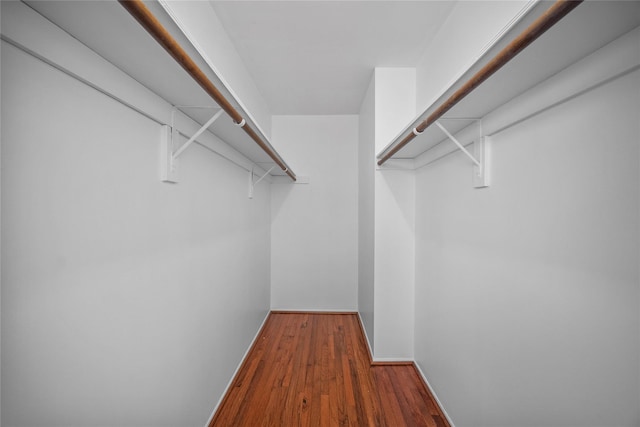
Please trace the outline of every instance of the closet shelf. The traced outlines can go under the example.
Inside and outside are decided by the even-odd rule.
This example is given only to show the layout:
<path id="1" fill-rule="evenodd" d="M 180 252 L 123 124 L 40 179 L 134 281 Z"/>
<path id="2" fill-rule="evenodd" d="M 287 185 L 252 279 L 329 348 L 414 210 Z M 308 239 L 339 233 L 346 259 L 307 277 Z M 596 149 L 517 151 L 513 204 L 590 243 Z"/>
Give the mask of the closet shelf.
<path id="1" fill-rule="evenodd" d="M 121 92 L 119 85 L 115 94 L 109 92 L 115 87 L 100 71 L 87 70 L 88 81 L 98 80 L 104 84 L 103 92 L 160 124 L 170 125 L 174 114 L 178 134 L 187 140 L 221 108 L 225 113 L 217 120 L 195 142 L 225 158 L 247 171 L 255 170 L 256 174 L 262 174 L 274 166 L 269 175 L 288 177 L 295 181 L 296 176 L 281 156 L 272 146 L 250 111 L 216 71 L 211 68 L 159 2 L 127 2 L 126 7 L 135 7 L 139 4 L 147 9 L 147 19 L 154 21 L 165 29 L 155 35 L 166 41 L 170 37 L 179 48 L 170 55 L 118 2 L 46 2 L 23 0 L 27 5 L 122 72 L 145 87 L 149 92 L 131 87 L 129 94 Z M 64 60 L 75 66 L 75 62 L 65 56 Z M 167 107 L 160 107 L 159 98 L 166 103 Z M 192 72 L 200 77 L 196 80 L 191 76 Z M 122 78 L 117 83 L 127 85 Z M 176 60 L 171 55 L 177 55 L 181 61 Z M 242 131 L 237 124 L 243 124 Z"/>
<path id="2" fill-rule="evenodd" d="M 584 2 L 559 0 L 549 7 L 547 2 L 541 1 L 535 5 L 497 41 L 445 91 L 428 107 L 405 127 L 377 156 L 379 167 L 390 159 L 399 160 L 416 159 L 449 138 L 435 124 L 440 120 L 453 135 L 471 126 L 501 106 L 607 44 L 640 25 L 640 10 L 638 2 L 615 1 L 605 2 Z"/>
<path id="3" fill-rule="evenodd" d="M 215 102 L 232 119 L 234 124 L 242 129 L 276 164 L 285 173 L 295 182 L 296 177 L 280 156 L 252 127 L 243 116 L 227 99 L 205 74 L 178 42 L 164 27 L 141 0 L 119 0 L 119 2 L 140 24 L 175 60 L 188 74 Z M 217 119 L 218 115 L 214 115 L 199 132 L 203 131 Z M 172 158 L 178 157 L 179 151 L 172 154 Z M 186 144 L 190 143 L 196 138 L 192 137 Z"/>

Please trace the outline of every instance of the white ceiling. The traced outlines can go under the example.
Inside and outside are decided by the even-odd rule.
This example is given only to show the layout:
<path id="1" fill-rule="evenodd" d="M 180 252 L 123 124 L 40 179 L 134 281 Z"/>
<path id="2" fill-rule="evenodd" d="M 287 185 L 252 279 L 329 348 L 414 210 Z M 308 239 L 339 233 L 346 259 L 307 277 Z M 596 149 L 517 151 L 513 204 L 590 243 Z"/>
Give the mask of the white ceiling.
<path id="1" fill-rule="evenodd" d="M 411 67 L 416 65 L 431 39 L 454 6 L 453 1 L 228 1 L 211 0 L 212 5 L 273 114 L 357 114 L 375 67 Z"/>

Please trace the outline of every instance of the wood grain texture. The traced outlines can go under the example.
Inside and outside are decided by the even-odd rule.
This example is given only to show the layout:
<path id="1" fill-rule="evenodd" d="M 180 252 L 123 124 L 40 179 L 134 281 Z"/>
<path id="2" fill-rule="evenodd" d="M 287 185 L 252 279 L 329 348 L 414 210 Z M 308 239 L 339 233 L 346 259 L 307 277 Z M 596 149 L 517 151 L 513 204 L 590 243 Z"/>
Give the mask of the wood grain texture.
<path id="1" fill-rule="evenodd" d="M 409 364 L 372 366 L 357 314 L 271 313 L 209 426 L 213 427 L 244 426 L 280 426 L 285 427 L 332 426 L 449 427 L 439 408 L 433 400 L 413 365 Z"/>

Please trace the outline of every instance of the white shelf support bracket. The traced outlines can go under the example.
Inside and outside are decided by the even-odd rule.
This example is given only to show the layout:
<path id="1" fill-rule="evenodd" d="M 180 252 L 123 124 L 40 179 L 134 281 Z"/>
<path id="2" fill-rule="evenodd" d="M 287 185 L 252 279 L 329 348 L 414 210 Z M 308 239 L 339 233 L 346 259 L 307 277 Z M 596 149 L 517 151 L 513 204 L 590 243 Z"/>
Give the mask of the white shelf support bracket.
<path id="1" fill-rule="evenodd" d="M 486 136 L 480 136 L 473 144 L 475 158 L 479 160 L 480 166 L 474 164 L 473 171 L 473 182 L 474 188 L 482 188 L 489 187 L 490 183 L 490 177 L 489 173 L 490 169 L 490 138 Z"/>
<path id="2" fill-rule="evenodd" d="M 451 141 L 455 143 L 462 152 L 473 161 L 476 166 L 480 167 L 481 165 L 479 161 L 455 138 L 439 121 L 434 122 L 446 135 Z"/>
<path id="3" fill-rule="evenodd" d="M 254 170 L 253 165 L 251 169 L 249 172 L 249 185 L 248 198 L 251 199 L 253 198 L 254 190 L 255 186 L 267 176 L 275 167 L 276 166 L 273 166 L 262 175 L 259 179 L 255 181 L 253 180 L 254 174 Z"/>
<path id="4" fill-rule="evenodd" d="M 221 109 L 208 120 L 194 135 L 189 138 L 187 142 L 183 144 L 180 148 L 173 153 L 174 159 L 177 159 L 196 139 L 216 121 L 220 117 L 224 111 Z"/>
<path id="5" fill-rule="evenodd" d="M 177 172 L 178 168 L 178 160 L 174 159 L 173 152 L 172 136 L 173 128 L 168 125 L 161 125 L 160 146 L 160 179 L 162 182 L 173 183 L 178 183 L 178 176 Z"/>
<path id="6" fill-rule="evenodd" d="M 178 183 L 178 157 L 205 131 L 221 116 L 224 110 L 220 109 L 178 149 L 174 151 L 177 138 L 177 131 L 174 124 L 177 107 L 173 107 L 171 117 L 171 126 L 165 125 L 162 126 L 161 141 L 161 151 L 160 178 L 162 182 Z M 217 108 L 215 107 L 192 107 L 195 108 Z"/>
<path id="7" fill-rule="evenodd" d="M 480 120 L 478 120 L 479 126 L 479 135 L 478 139 L 473 141 L 473 148 L 474 152 L 473 156 L 438 120 L 435 123 L 451 141 L 455 143 L 458 148 L 474 163 L 473 172 L 473 184 L 475 188 L 483 188 L 489 186 L 488 164 L 488 144 L 485 137 L 482 134 L 482 125 Z"/>

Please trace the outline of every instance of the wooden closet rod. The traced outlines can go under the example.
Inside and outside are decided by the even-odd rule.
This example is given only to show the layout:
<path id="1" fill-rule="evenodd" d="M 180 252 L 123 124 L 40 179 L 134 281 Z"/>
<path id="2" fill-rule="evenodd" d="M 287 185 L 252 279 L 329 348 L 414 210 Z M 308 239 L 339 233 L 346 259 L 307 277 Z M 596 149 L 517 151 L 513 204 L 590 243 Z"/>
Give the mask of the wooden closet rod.
<path id="1" fill-rule="evenodd" d="M 416 137 L 416 133 L 420 133 L 440 118 L 449 110 L 508 62 L 580 4 L 584 0 L 557 0 L 545 13 L 538 18 L 534 22 L 503 49 L 488 63 L 473 76 L 430 115 L 415 127 L 415 133 L 412 131 L 380 158 L 377 164 L 382 165 L 401 149 Z"/>
<path id="2" fill-rule="evenodd" d="M 292 180 L 296 181 L 296 176 L 272 149 L 246 122 L 241 115 L 212 83 L 187 53 L 162 25 L 145 5 L 142 0 L 119 0 L 119 2 L 147 31 L 177 62 L 213 99 L 232 119 L 235 123 L 241 127 L 262 149 Z"/>

